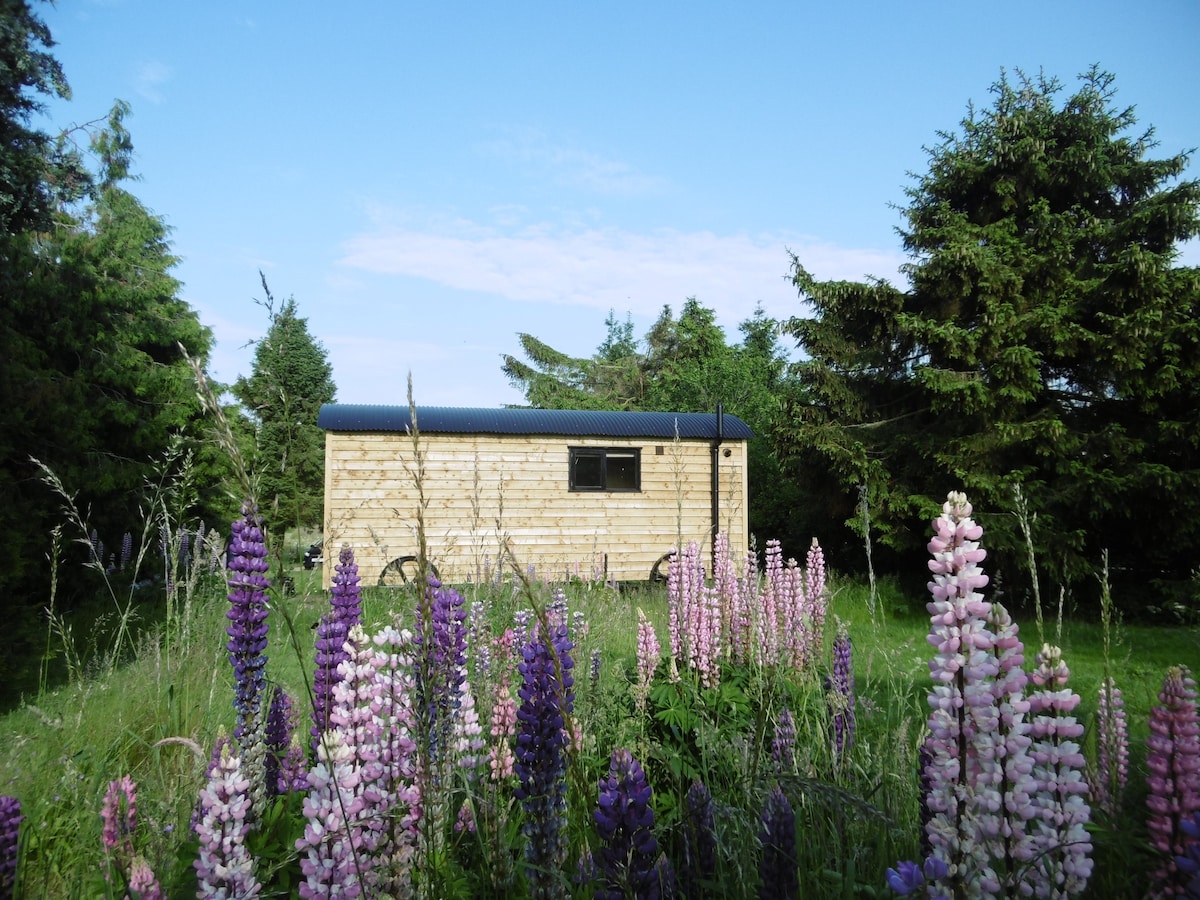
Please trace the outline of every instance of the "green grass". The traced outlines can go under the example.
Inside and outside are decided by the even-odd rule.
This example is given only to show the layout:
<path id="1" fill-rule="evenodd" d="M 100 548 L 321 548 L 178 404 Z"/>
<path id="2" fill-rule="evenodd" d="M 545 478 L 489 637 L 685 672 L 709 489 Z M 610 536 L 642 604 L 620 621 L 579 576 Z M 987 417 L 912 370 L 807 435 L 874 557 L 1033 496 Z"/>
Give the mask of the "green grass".
<path id="1" fill-rule="evenodd" d="M 1146 722 L 1168 667 L 1186 664 L 1195 671 L 1200 665 L 1200 627 L 1173 627 L 1116 623 L 1110 630 L 1110 658 L 1106 664 L 1104 630 L 1099 622 L 1067 617 L 1059 629 L 1052 617 L 1045 617 L 1044 638 L 1039 635 L 1035 614 L 1014 614 L 1025 647 L 1026 669 L 1032 668 L 1034 656 L 1043 642 L 1059 645 L 1071 672 L 1071 688 L 1080 694 L 1082 716 L 1094 716 L 1097 693 L 1105 677 L 1106 667 L 1123 691 L 1133 739 L 1140 742 L 1147 735 Z M 834 582 L 830 613 L 847 623 L 855 643 L 857 677 L 872 684 L 872 669 L 882 669 L 912 685 L 912 690 L 923 698 L 928 684 L 928 662 L 932 653 L 926 641 L 930 622 L 923 609 L 924 596 L 917 603 L 903 596 L 896 584 L 884 580 L 875 618 L 868 613 L 868 591 L 866 585 L 851 581 Z"/>
<path id="2" fill-rule="evenodd" d="M 728 672 L 720 695 L 660 693 L 652 712 L 676 701 L 696 713 L 696 723 L 680 745 L 659 720 L 635 715 L 629 693 L 629 673 L 635 661 L 637 609 L 644 609 L 668 650 L 667 609 L 664 590 L 616 591 L 587 583 L 567 586 L 571 610 L 581 612 L 589 627 L 576 649 L 577 715 L 584 735 L 569 825 L 577 846 L 587 834 L 596 784 L 615 746 L 629 746 L 643 760 L 655 791 L 660 840 L 667 849 L 679 847 L 682 798 L 689 783 L 677 760 L 691 760 L 723 805 L 718 827 L 724 850 L 718 872 L 722 896 L 752 896 L 756 879 L 757 811 L 769 780 L 768 760 L 754 751 L 754 736 L 768 741 L 781 705 L 790 705 L 802 739 L 794 768 L 774 774 L 796 805 L 805 896 L 853 896 L 881 887 L 884 867 L 917 852 L 916 754 L 926 713 L 929 650 L 922 597 L 906 597 L 894 583 L 883 581 L 874 617 L 868 612 L 866 585 L 840 579 L 833 583 L 827 639 L 841 620 L 853 638 L 859 728 L 850 765 L 836 766 L 828 748 L 825 702 L 819 679 L 829 655 L 807 679 L 783 680 L 769 671 Z M 142 638 L 127 662 L 47 692 L 0 718 L 0 792 L 19 797 L 26 818 L 22 854 L 23 889 L 26 897 L 102 897 L 106 892 L 99 812 L 108 781 L 129 773 L 138 784 L 139 848 L 175 897 L 195 895 L 189 822 L 213 741 L 233 722 L 231 673 L 225 657 L 225 599 L 219 582 L 199 582 L 189 601 Z M 1113 629 L 1111 670 L 1125 694 L 1137 767 L 1149 712 L 1168 666 L 1200 660 L 1200 629 L 1125 625 Z M 306 572 L 290 559 L 293 595 L 274 595 L 268 674 L 297 698 L 306 698 L 313 660 L 313 628 L 329 605 L 317 571 Z M 1063 622 L 1061 640 L 1085 723 L 1094 714 L 1096 692 L 1105 672 L 1103 629 L 1074 619 Z M 1124 841 L 1098 832 L 1096 896 L 1137 896 L 1138 883 L 1127 881 L 1131 840 L 1142 833 L 1138 783 L 1134 785 Z M 554 586 L 533 585 L 532 596 L 510 582 L 499 588 L 464 585 L 465 602 L 483 604 L 493 631 L 508 626 L 516 610 L 549 600 Z M 363 615 L 369 631 L 398 617 L 410 628 L 415 594 L 409 589 L 366 588 Z M 1034 623 L 1019 619 L 1029 667 L 1039 643 Z M 594 649 L 602 654 L 601 680 L 592 690 L 587 663 Z M 667 685 L 665 664 L 657 683 Z"/>

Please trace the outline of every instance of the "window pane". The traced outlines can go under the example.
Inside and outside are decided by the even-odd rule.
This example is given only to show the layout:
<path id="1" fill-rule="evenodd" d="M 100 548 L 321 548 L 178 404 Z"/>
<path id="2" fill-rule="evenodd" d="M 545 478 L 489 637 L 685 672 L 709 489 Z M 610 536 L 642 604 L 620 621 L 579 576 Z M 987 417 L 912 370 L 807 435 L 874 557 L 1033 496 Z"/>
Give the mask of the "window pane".
<path id="1" fill-rule="evenodd" d="M 576 450 L 571 450 L 571 489 L 603 489 L 604 485 L 603 476 L 603 456 L 601 451 L 591 452 Z"/>
<path id="2" fill-rule="evenodd" d="M 632 451 L 619 451 L 609 450 L 607 456 L 607 489 L 612 490 L 638 490 L 638 455 Z"/>

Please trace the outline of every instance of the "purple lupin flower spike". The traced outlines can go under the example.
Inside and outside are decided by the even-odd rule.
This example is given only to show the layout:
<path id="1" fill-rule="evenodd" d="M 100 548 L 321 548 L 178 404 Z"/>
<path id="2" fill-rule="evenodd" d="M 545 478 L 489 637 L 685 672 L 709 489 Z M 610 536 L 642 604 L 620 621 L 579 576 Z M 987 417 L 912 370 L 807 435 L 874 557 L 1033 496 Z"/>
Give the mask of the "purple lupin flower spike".
<path id="1" fill-rule="evenodd" d="M 19 850 L 19 831 L 22 820 L 20 800 L 12 796 L 0 796 L 0 898 L 10 898 L 15 896 L 16 879 Z"/>
<path id="2" fill-rule="evenodd" d="M 683 863 L 680 873 L 680 886 L 684 899 L 703 896 L 705 883 L 713 881 L 716 871 L 716 842 L 715 819 L 711 794 L 705 785 L 697 779 L 691 785 L 685 798 L 685 834 Z"/>
<path id="3" fill-rule="evenodd" d="M 1175 863 L 1185 882 L 1186 897 L 1200 897 L 1200 809 L 1189 818 L 1181 821 L 1180 828 L 1186 840 L 1183 852 L 1175 856 Z"/>
<path id="4" fill-rule="evenodd" d="M 892 891 L 901 896 L 913 894 L 930 896 L 937 900 L 946 900 L 945 895 L 928 893 L 925 889 L 926 884 L 932 884 L 945 878 L 949 872 L 945 863 L 936 857 L 927 857 L 922 865 L 909 861 L 903 861 L 897 864 L 896 868 L 888 868 L 886 875 L 887 882 Z"/>
<path id="5" fill-rule="evenodd" d="M 268 570 L 267 553 L 261 521 L 256 508 L 248 502 L 243 504 L 241 517 L 233 522 L 228 555 L 228 583 L 230 608 L 226 615 L 229 622 L 226 631 L 229 637 L 227 648 L 235 679 L 235 707 L 237 714 L 235 736 L 240 738 L 260 712 L 265 681 L 266 650 L 268 630 L 268 606 L 266 592 L 270 585 L 264 573 Z"/>
<path id="6" fill-rule="evenodd" d="M 927 736 L 918 751 L 917 762 L 920 802 L 919 806 L 920 846 L 922 858 L 931 858 L 932 851 L 928 826 L 932 819 L 932 812 L 929 806 L 929 798 L 932 790 L 933 780 L 931 776 L 933 757 L 931 746 L 932 736 Z"/>
<path id="7" fill-rule="evenodd" d="M 602 654 L 601 649 L 597 647 L 591 651 L 589 662 L 589 689 L 593 695 L 598 691 L 601 674 L 602 660 Z"/>
<path id="8" fill-rule="evenodd" d="M 436 578 L 430 577 L 424 600 L 418 604 L 415 620 L 415 642 L 420 660 L 418 685 L 419 707 L 426 717 L 425 726 L 430 746 L 430 757 L 436 762 L 449 758 L 462 684 L 466 676 L 466 613 L 462 596 L 452 588 L 443 587 Z"/>
<path id="9" fill-rule="evenodd" d="M 275 684 L 271 693 L 271 701 L 268 711 L 264 738 L 266 743 L 265 778 L 266 791 L 272 795 L 286 793 L 294 789 L 295 773 L 288 771 L 289 755 L 292 749 L 296 717 L 291 698 L 281 686 Z"/>
<path id="10" fill-rule="evenodd" d="M 761 816 L 762 827 L 760 833 L 762 852 L 759 869 L 760 875 L 760 886 L 759 895 L 762 900 L 788 900 L 799 897 L 799 880 L 797 868 L 795 815 L 781 788 L 777 784 L 769 794 Z"/>
<path id="11" fill-rule="evenodd" d="M 566 719 L 572 712 L 574 699 L 571 650 L 573 646 L 563 625 L 551 629 L 548 636 L 540 628 L 522 650 L 523 660 L 517 667 L 523 678 L 517 715 L 519 724 L 514 767 L 520 783 L 513 795 L 522 803 L 525 815 L 527 874 L 531 893 L 536 899 L 565 897 L 566 885 L 561 877 L 567 846 L 565 833 L 567 748 Z"/>
<path id="12" fill-rule="evenodd" d="M 339 560 L 332 579 L 330 611 L 321 617 L 317 627 L 316 648 L 316 661 L 314 674 L 311 743 L 314 756 L 322 733 L 329 727 L 329 711 L 332 706 L 333 687 L 340 681 L 339 665 L 348 658 L 345 643 L 350 627 L 361 622 L 361 596 L 359 575 L 353 552 L 349 546 L 344 546 L 339 553 Z"/>
<path id="13" fill-rule="evenodd" d="M 1159 694 L 1159 703 L 1151 710 L 1147 748 L 1149 828 L 1152 847 L 1161 854 L 1161 863 L 1151 872 L 1151 885 L 1154 896 L 1185 896 L 1186 885 L 1191 879 L 1180 869 L 1177 856 L 1186 857 L 1197 838 L 1183 830 L 1183 824 L 1200 811 L 1200 722 L 1197 711 L 1197 693 L 1195 681 L 1186 667 L 1176 666 L 1169 670 Z"/>
<path id="14" fill-rule="evenodd" d="M 796 734 L 795 722 L 790 709 L 784 707 L 780 712 L 774 731 L 774 738 L 772 744 L 772 758 L 778 772 L 791 772 L 794 766 Z"/>
<path id="15" fill-rule="evenodd" d="M 598 804 L 594 816 L 600 838 L 603 844 L 598 862 L 604 886 L 595 893 L 596 900 L 620 900 L 630 897 L 658 900 L 661 894 L 657 869 L 658 845 L 653 833 L 654 815 L 651 806 L 652 791 L 640 764 L 625 748 L 613 751 L 608 776 L 600 780 Z"/>
<path id="16" fill-rule="evenodd" d="M 840 625 L 833 644 L 833 671 L 826 684 L 826 698 L 833 728 L 833 747 L 835 761 L 840 764 L 845 755 L 853 745 L 856 721 L 855 716 L 855 697 L 852 658 L 852 642 L 844 625 Z"/>
<path id="17" fill-rule="evenodd" d="M 130 532 L 125 532 L 123 536 L 118 566 L 119 570 L 124 571 L 130 563 L 132 558 L 132 536 Z"/>

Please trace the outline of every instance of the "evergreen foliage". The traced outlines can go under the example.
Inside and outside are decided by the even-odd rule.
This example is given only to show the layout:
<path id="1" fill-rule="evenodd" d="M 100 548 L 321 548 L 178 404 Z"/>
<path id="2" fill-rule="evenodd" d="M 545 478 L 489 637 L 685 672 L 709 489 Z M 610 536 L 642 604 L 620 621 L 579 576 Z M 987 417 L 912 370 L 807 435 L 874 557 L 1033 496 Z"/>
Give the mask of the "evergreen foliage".
<path id="1" fill-rule="evenodd" d="M 929 170 L 910 187 L 901 236 L 912 261 L 905 268 L 907 288 L 873 278 L 862 283 L 818 281 L 794 258 L 794 282 L 814 314 L 785 323 L 806 358 L 796 367 L 806 401 L 791 408 L 791 424 L 776 436 L 783 456 L 832 470 L 841 484 L 840 513 L 852 519 L 858 487 L 865 484 L 875 526 L 886 544 L 911 551 L 921 542 L 917 524 L 928 517 L 946 483 L 961 485 L 992 509 L 1009 509 L 1018 484 L 1037 517 L 1034 540 L 1061 577 L 1079 576 L 1106 546 L 1117 564 L 1161 571 L 1181 570 L 1180 551 L 1200 539 L 1200 318 L 1200 271 L 1175 265 L 1179 244 L 1200 233 L 1200 182 L 1181 179 L 1189 154 L 1152 159 L 1153 131 L 1133 135 L 1134 110 L 1115 106 L 1114 77 L 1095 68 L 1081 76 L 1077 91 L 1060 103 L 1061 84 L 1053 79 L 1003 76 L 993 87 L 994 106 L 981 112 L 971 108 L 958 133 L 944 133 L 929 151 Z M 988 524 L 999 547 L 1010 549 L 1021 539 L 1015 521 L 1006 515 Z M 1172 529 L 1155 528 L 1160 511 L 1169 506 L 1174 512 Z"/>
<path id="2" fill-rule="evenodd" d="M 180 491 L 181 516 L 216 521 L 229 515 L 219 488 L 224 470 L 218 454 L 205 446 L 193 375 L 179 348 L 204 365 L 212 337 L 180 295 L 180 284 L 169 274 L 175 263 L 167 227 L 126 189 L 133 144 L 124 122 L 129 106 L 117 101 L 107 119 L 55 138 L 29 127 L 30 117 L 42 107 L 38 95 L 67 97 L 70 93 L 60 67 L 48 51 L 54 45 L 48 30 L 23 1 L 0 4 L 0 298 L 0 497 L 0 539 L 7 553 L 0 573 L 0 595 L 8 597 L 13 637 L 0 660 L 0 677 L 28 669 L 21 660 L 33 654 L 34 629 L 45 635 L 37 614 L 50 599 L 50 576 L 45 561 L 51 547 L 51 529 L 62 522 L 61 498 L 44 483 L 34 457 L 53 471 L 90 526 L 113 546 L 144 517 L 139 505 L 150 480 L 179 478 L 179 467 L 206 474 L 206 485 Z M 58 586 L 56 609 L 69 611 L 93 585 Z M 88 137 L 89 158 L 74 145 L 80 136 Z M 73 553 L 78 534 L 68 534 L 63 553 Z M 5 680 L 15 692 L 30 686 Z M 169 472 L 162 460 L 175 460 Z"/>
<path id="3" fill-rule="evenodd" d="M 49 51 L 54 45 L 50 31 L 25 0 L 0 0 L 0 235 L 17 234 L 30 229 L 42 229 L 50 224 L 57 200 L 76 200 L 91 182 L 74 148 L 42 131 L 30 127 L 30 118 L 44 107 L 38 95 L 65 99 L 70 97 L 70 89 L 60 65 Z"/>
<path id="4" fill-rule="evenodd" d="M 277 528 L 318 524 L 322 518 L 324 482 L 324 434 L 315 424 L 322 404 L 332 402 L 337 392 L 325 348 L 308 333 L 307 319 L 299 316 L 294 298 L 288 298 L 278 309 L 265 279 L 260 272 L 270 324 L 266 336 L 257 342 L 251 376 L 239 378 L 232 391 L 255 421 L 254 465 L 258 476 L 258 499 L 269 524 Z"/>

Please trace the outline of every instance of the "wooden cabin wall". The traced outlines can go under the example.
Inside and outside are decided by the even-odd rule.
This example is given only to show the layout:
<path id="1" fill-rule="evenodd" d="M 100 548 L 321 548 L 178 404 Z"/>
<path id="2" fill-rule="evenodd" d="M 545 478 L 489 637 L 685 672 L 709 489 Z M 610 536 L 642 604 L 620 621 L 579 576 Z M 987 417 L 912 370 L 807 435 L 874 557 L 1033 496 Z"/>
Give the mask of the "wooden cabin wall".
<path id="1" fill-rule="evenodd" d="M 568 577 L 646 580 L 655 561 L 682 540 L 699 542 L 708 555 L 711 514 L 711 443 L 706 441 L 493 435 L 425 434 L 420 437 L 424 461 L 425 530 L 430 558 L 448 582 L 481 581 L 498 558 L 502 538 L 506 540 L 517 563 L 552 581 Z M 363 585 L 375 584 L 384 565 L 402 555 L 416 555 L 417 498 L 413 444 L 410 437 L 399 433 L 326 433 L 324 582 L 328 586 L 341 545 L 353 546 Z M 568 449 L 576 446 L 637 447 L 641 450 L 641 490 L 637 492 L 572 492 L 568 490 Z M 730 440 L 721 449 L 720 527 L 729 533 L 734 550 L 743 553 L 747 545 L 746 442 Z"/>

